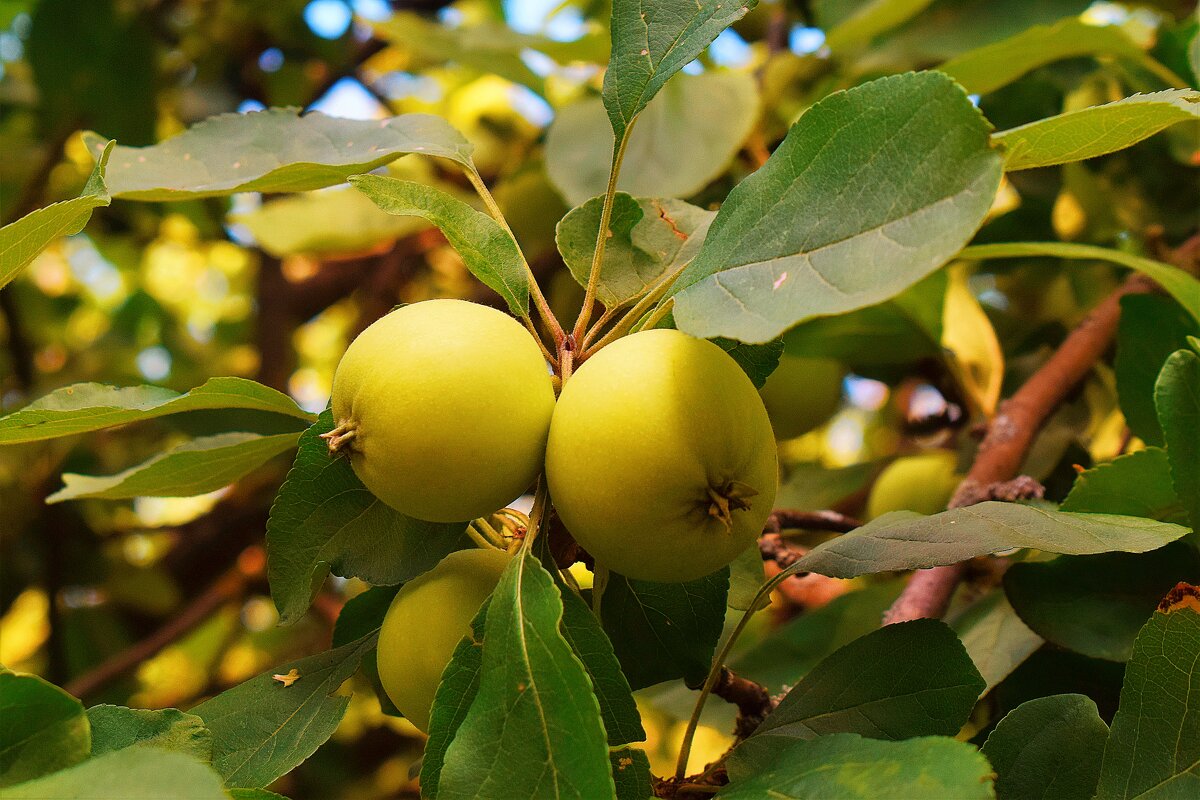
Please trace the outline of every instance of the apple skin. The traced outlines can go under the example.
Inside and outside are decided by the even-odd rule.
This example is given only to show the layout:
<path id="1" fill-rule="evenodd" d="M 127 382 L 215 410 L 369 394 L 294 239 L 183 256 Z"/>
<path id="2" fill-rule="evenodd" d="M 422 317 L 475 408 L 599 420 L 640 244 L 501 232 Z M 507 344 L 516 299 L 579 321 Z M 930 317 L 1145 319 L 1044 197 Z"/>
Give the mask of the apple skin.
<path id="1" fill-rule="evenodd" d="M 355 435 L 349 441 L 351 465 L 366 487 L 384 503 L 413 518 L 437 522 L 465 521 L 492 513 L 518 497 L 539 475 L 555 400 L 551 377 L 540 349 L 522 325 L 499 310 L 459 300 L 431 300 L 399 308 L 368 327 L 350 344 L 335 373 L 332 397 L 335 422 L 352 426 Z"/>
<path id="2" fill-rule="evenodd" d="M 404 585 L 394 598 L 385 616 L 378 641 L 377 662 L 381 684 L 396 708 L 422 732 L 427 732 L 434 697 L 444 671 L 461 639 L 471 633 L 471 623 L 480 608 L 495 588 L 510 558 L 499 550 L 476 549 L 452 552 L 432 569 Z"/>
<path id="3" fill-rule="evenodd" d="M 546 457 L 546 474 L 551 496 L 563 524 L 598 563 L 629 578 L 659 582 L 683 582 L 700 578 L 725 566 L 757 539 L 771 510 L 778 480 L 776 449 L 768 417 L 753 384 L 736 363 L 716 345 L 673 329 L 643 331 L 616 341 L 588 359 L 564 385 L 552 422 Z M 742 488 L 725 522 L 709 513 L 714 504 L 710 488 L 726 496 L 735 485 Z"/>
<path id="4" fill-rule="evenodd" d="M 877 478 L 871 490 L 867 503 L 866 516 L 868 521 L 891 511 L 908 510 L 928 515 L 944 511 L 963 476 L 956 474 L 957 456 L 950 451 L 937 450 L 899 458 L 886 467 Z"/>
<path id="5" fill-rule="evenodd" d="M 771 374 L 760 391 L 777 438 L 783 440 L 797 437 L 814 429 L 829 419 L 840 408 L 842 397 L 842 383 L 847 370 L 839 363 L 830 359 L 783 355 L 775 371 Z"/>

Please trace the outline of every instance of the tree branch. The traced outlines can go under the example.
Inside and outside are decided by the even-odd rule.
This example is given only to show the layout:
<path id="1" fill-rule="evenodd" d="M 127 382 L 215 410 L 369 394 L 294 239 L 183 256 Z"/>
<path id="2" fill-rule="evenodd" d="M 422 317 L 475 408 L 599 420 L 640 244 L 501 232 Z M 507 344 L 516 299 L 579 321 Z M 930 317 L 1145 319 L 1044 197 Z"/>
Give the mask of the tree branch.
<path id="1" fill-rule="evenodd" d="M 738 713 L 735 729 L 735 736 L 740 741 L 750 736 L 774 708 L 776 704 L 765 687 L 753 681 L 738 675 L 726 666 L 722 666 L 718 679 L 712 690 L 712 694 L 723 699 L 737 707 Z"/>

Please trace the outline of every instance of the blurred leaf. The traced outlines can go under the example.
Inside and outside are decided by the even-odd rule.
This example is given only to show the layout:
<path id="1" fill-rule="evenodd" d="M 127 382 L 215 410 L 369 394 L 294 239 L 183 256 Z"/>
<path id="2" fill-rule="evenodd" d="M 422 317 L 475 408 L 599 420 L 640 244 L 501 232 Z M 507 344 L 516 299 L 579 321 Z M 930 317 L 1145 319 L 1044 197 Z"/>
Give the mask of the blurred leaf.
<path id="1" fill-rule="evenodd" d="M 111 752 L 50 775 L 5 790 L 5 800 L 67 800 L 164 800 L 229 800 L 218 774 L 211 766 L 182 753 L 135 747 Z"/>
<path id="2" fill-rule="evenodd" d="M 59 202 L 32 212 L 0 229 L 0 290 L 10 282 L 50 244 L 61 237 L 75 234 L 82 230 L 91 217 L 93 209 L 109 205 L 111 200 L 105 181 L 105 171 L 114 143 L 110 141 L 104 144 L 89 180 L 78 198 Z"/>
<path id="3" fill-rule="evenodd" d="M 393 215 L 422 217 L 437 225 L 458 252 L 473 275 L 503 298 L 514 315 L 528 316 L 529 287 L 530 276 L 524 258 L 511 235 L 492 218 L 441 190 L 413 182 L 375 175 L 356 175 L 349 180 L 352 184 L 385 211 Z"/>
<path id="4" fill-rule="evenodd" d="M 302 410 L 286 395 L 250 380 L 232 377 L 211 378 L 201 386 L 183 394 L 157 386 L 118 387 L 92 383 L 81 383 L 59 389 L 0 419 L 0 444 L 36 441 L 72 435 L 179 413 L 208 409 L 225 410 L 241 409 L 268 412 L 310 422 L 314 417 Z"/>
<path id="5" fill-rule="evenodd" d="M 824 43 L 835 53 L 864 46 L 877 36 L 895 28 L 917 15 L 930 5 L 933 0 L 870 0 L 862 3 L 828 30 Z"/>
<path id="6" fill-rule="evenodd" d="M 358 577 L 372 584 L 396 584 L 411 579 L 435 566 L 444 555 L 466 545 L 465 524 L 428 523 L 404 516 L 377 499 L 361 484 L 347 458 L 330 456 L 325 442 L 318 437 L 333 428 L 332 411 L 327 411 L 301 436 L 296 460 L 274 502 L 267 526 L 268 574 L 273 599 L 279 611 L 281 624 L 290 624 L 304 614 L 328 572 L 344 577 Z"/>
<path id="7" fill-rule="evenodd" d="M 438 787 L 439 798 L 577 797 L 599 799 L 616 796 L 600 711 L 586 672 L 559 631 L 563 607 L 551 577 L 532 554 L 515 557 L 503 574 L 489 604 L 485 626 L 479 687 L 471 708 L 446 752 Z"/>
<path id="8" fill-rule="evenodd" d="M 959 255 L 964 259 L 991 259 L 1044 257 L 1111 262 L 1141 272 L 1156 281 L 1196 320 L 1200 322 L 1200 281 L 1181 269 L 1150 259 L 1130 254 L 1122 251 L 1088 245 L 1062 242 L 1013 242 L 1009 243 L 974 245 L 964 249 Z"/>
<path id="9" fill-rule="evenodd" d="M 1051 561 L 1015 563 L 1004 576 L 1004 588 L 1015 609 L 1029 626 L 1048 641 L 1091 657 L 1124 662 L 1131 657 L 1138 632 L 1150 617 L 1162 597 L 1179 581 L 1200 579 L 1200 553 L 1188 544 L 1176 542 L 1158 550 L 1142 554 L 1110 553 L 1088 556 L 1063 556 Z"/>
<path id="10" fill-rule="evenodd" d="M 1200 529 L 1200 438 L 1197 434 L 1200 429 L 1200 356 L 1189 350 L 1180 350 L 1170 357 L 1162 369 L 1155 387 L 1155 401 L 1167 448 L 1167 456 L 1175 492 L 1183 506 L 1194 530 Z"/>
<path id="11" fill-rule="evenodd" d="M 1200 692 L 1200 610 L 1195 587 L 1180 587 L 1181 591 L 1168 599 L 1172 603 L 1154 613 L 1137 637 L 1121 693 L 1120 707 L 1113 720 L 1105 751 L 1096 800 L 1193 796 L 1200 785 L 1200 707 L 1193 700 Z"/>
<path id="12" fill-rule="evenodd" d="M 634 196 L 669 198 L 692 196 L 725 172 L 754 127 L 760 114 L 756 82 L 747 72 L 713 71 L 695 75 L 681 75 L 669 82 L 640 115 L 628 142 L 617 187 Z M 606 115 L 603 101 L 595 97 L 582 99 L 561 108 L 548 132 L 545 157 L 550 178 L 570 203 L 577 205 L 605 191 L 613 149 L 613 135 L 605 124 Z"/>
<path id="13" fill-rule="evenodd" d="M 893 579 L 850 592 L 834 599 L 827 604 L 806 612 L 772 631 L 764 640 L 734 657 L 729 666 L 737 673 L 764 685 L 773 693 L 796 684 L 824 659 L 843 646 L 878 629 L 880 620 L 896 598 L 904 584 L 903 580 Z"/>
<path id="14" fill-rule="evenodd" d="M 1079 474 L 1069 493 L 1059 508 L 1063 511 L 1116 514 L 1154 519 L 1186 525 L 1186 518 L 1172 485 L 1167 453 L 1160 448 L 1152 447 L 1119 456 L 1112 461 L 1100 464 Z"/>
<path id="15" fill-rule="evenodd" d="M 472 621 L 472 634 L 459 642 L 437 688 L 431 713 L 429 729 L 421 766 L 420 779 L 423 797 L 433 800 L 438 796 L 440 778 L 448 749 L 468 714 L 479 690 L 484 638 L 489 598 Z"/>
<path id="16" fill-rule="evenodd" d="M 697 336 L 722 335 L 748 342 L 765 342 L 806 319 L 856 310 L 889 299 L 933 272 L 961 249 L 982 222 L 1000 183 L 1000 156 L 988 143 L 988 125 L 960 88 L 941 73 L 917 73 L 884 78 L 830 95 L 805 112 L 764 166 L 731 192 L 714 220 L 701 251 L 676 284 L 675 319 L 680 329 Z"/>
<path id="17" fill-rule="evenodd" d="M 173 709 L 152 710 L 136 709 L 113 705 L 97 705 L 86 710 L 91 729 L 91 754 L 93 758 L 106 753 L 131 747 L 147 747 L 184 753 L 204 762 L 210 761 L 212 756 L 211 736 L 200 717 Z"/>
<path id="18" fill-rule="evenodd" d="M 596 297 L 608 308 L 618 306 L 639 296 L 693 256 L 701 243 L 714 214 L 682 201 L 632 197 L 619 191 L 615 196 L 609 229 L 611 234 L 606 245 Z M 556 226 L 556 241 L 567 267 L 581 286 L 587 285 L 597 239 L 603 197 L 595 197 L 569 212 Z"/>
<path id="19" fill-rule="evenodd" d="M 192 440 L 158 454 L 140 464 L 110 476 L 93 476 L 70 473 L 63 473 L 64 487 L 46 498 L 47 504 L 86 498 L 119 499 L 145 496 L 162 497 L 188 497 L 207 493 L 233 483 L 277 455 L 295 448 L 300 434 L 296 433 L 262 436 L 252 433 L 227 433 Z"/>
<path id="20" fill-rule="evenodd" d="M 289 800 L 282 795 L 260 788 L 235 788 L 228 790 L 229 796 L 233 800 Z"/>
<path id="21" fill-rule="evenodd" d="M 649 760 L 644 750 L 630 747 L 609 752 L 615 785 L 617 800 L 645 800 L 654 796 L 653 785 L 653 777 L 650 770 Z"/>
<path id="22" fill-rule="evenodd" d="M 793 687 L 750 737 L 738 746 L 728 763 L 732 780 L 764 769 L 776 752 L 786 745 L 779 740 L 809 739 L 840 733 L 855 733 L 869 738 L 901 740 L 925 735 L 955 735 L 968 718 L 985 685 L 960 641 L 945 623 L 928 619 L 888 625 L 853 641 L 828 656 Z"/>
<path id="23" fill-rule="evenodd" d="M 339 687 L 357 671 L 361 658 L 375 646 L 378 633 L 372 633 L 355 641 L 329 651 L 290 662 L 269 670 L 194 707 L 191 712 L 202 719 L 212 734 L 213 764 L 229 787 L 261 787 L 269 784 L 308 758 L 333 733 L 344 714 L 349 701 L 349 696 L 337 694 Z M 300 678 L 289 687 L 273 679 L 273 674 L 286 674 L 294 668 Z"/>
<path id="24" fill-rule="evenodd" d="M 1033 797 L 1052 797 L 1058 800 L 1089 800 L 1095 794 L 1108 728 L 1099 716 L 1096 705 L 1090 698 L 1077 694 L 1060 694 L 1025 702 L 1006 715 L 991 733 L 982 749 L 997 774 L 995 786 L 997 800 L 1022 800 Z"/>
<path id="25" fill-rule="evenodd" d="M 1200 119 L 1200 92 L 1190 89 L 1174 89 L 1154 93 L 1134 95 L 1108 104 L 1071 111 L 994 134 L 993 139 L 1005 148 L 1005 170 L 1014 171 L 1084 160 L 1127 148 L 1177 123 Z"/>
<path id="26" fill-rule="evenodd" d="M 87 758 L 91 749 L 88 719 L 80 702 L 60 688 L 34 675 L 20 674 L 0 669 L 0 787 L 7 787 L 64 769 Z M 11 790 L 5 789 L 5 798 Z"/>
<path id="27" fill-rule="evenodd" d="M 990 764 L 972 745 L 944 737 L 922 737 L 899 742 L 871 740 L 851 734 L 835 734 L 808 741 L 789 741 L 754 773 L 731 775 L 733 782 L 719 794 L 723 800 L 761 800 L 765 798 L 822 798 L 828 800 L 909 800 L 916 798 L 954 798 L 958 800 L 989 800 L 993 798 Z"/>
<path id="28" fill-rule="evenodd" d="M 1144 65 L 1148 63 L 1160 74 L 1165 68 L 1155 62 L 1117 25 L 1094 25 L 1077 18 L 1066 18 L 1052 25 L 1033 26 L 1014 36 L 955 57 L 937 68 L 955 78 L 969 93 L 986 94 L 1010 83 L 1041 66 L 1065 59 L 1087 56 L 1115 56 L 1129 59 Z"/>
<path id="29" fill-rule="evenodd" d="M 116 146 L 106 178 L 112 196 L 133 200 L 168 201 L 228 195 L 240 192 L 302 192 L 342 183 L 351 175 L 370 171 L 410 152 L 446 158 L 471 168 L 471 145 L 442 118 L 424 114 L 410 114 L 383 120 L 356 120 L 331 117 L 316 111 L 300 115 L 297 109 L 279 108 L 241 114 L 222 114 L 200 122 L 183 133 L 144 149 Z M 94 134 L 84 134 L 90 150 L 97 154 L 104 141 Z"/>
<path id="30" fill-rule="evenodd" d="M 723 30 L 742 17 L 757 4 L 757 0 L 734 2 L 718 0 L 662 0 L 649 4 L 641 0 L 614 0 L 611 24 L 611 54 L 603 85 L 603 100 L 617 142 L 621 141 L 637 116 L 676 73 L 702 53 Z"/>
<path id="31" fill-rule="evenodd" d="M 1170 355 L 1185 344 L 1187 335 L 1200 335 L 1200 323 L 1170 299 L 1155 295 L 1134 294 L 1122 297 L 1120 323 L 1118 331 L 1115 369 L 1121 409 L 1133 433 L 1148 444 L 1162 446 L 1163 439 L 1154 404 L 1154 386 L 1162 366 Z"/>
<path id="32" fill-rule="evenodd" d="M 784 343 L 782 339 L 776 339 L 764 344 L 749 344 L 718 337 L 712 341 L 719 346 L 736 361 L 757 388 L 761 389 L 770 375 L 778 366 L 784 351 Z"/>
<path id="33" fill-rule="evenodd" d="M 926 516 L 904 511 L 884 514 L 852 532 L 824 542 L 801 558 L 802 569 L 826 575 L 845 578 L 886 571 L 925 568 L 956 563 L 979 556 L 1015 548 L 1039 549 L 1052 553 L 1083 555 L 1112 551 L 1141 552 L 1156 549 L 1188 533 L 1185 527 L 1129 516 L 1058 512 L 1026 505 L 991 501 Z"/>
<path id="34" fill-rule="evenodd" d="M 600 619 L 631 687 L 635 690 L 665 681 L 681 678 L 690 686 L 698 686 L 707 676 L 717 641 L 722 631 L 728 587 L 728 569 L 723 570 L 691 582 L 667 584 L 633 580 L 611 572 L 601 588 Z"/>
<path id="35" fill-rule="evenodd" d="M 1005 362 L 1000 343 L 991 322 L 969 287 L 970 276 L 963 263 L 957 263 L 948 269 L 949 283 L 944 301 L 941 340 L 946 362 L 960 388 L 969 399 L 973 409 L 990 419 L 1000 398 Z"/>
<path id="36" fill-rule="evenodd" d="M 839 468 L 830 468 L 815 462 L 805 462 L 790 466 L 780 487 L 776 499 L 776 506 L 782 508 L 827 509 L 865 487 L 882 465 L 878 462 L 863 462 Z"/>
<path id="37" fill-rule="evenodd" d="M 985 682 L 984 695 L 1004 680 L 1022 663 L 1043 645 L 1043 639 L 1023 622 L 1011 606 L 1003 591 L 995 590 L 972 603 L 952 622 L 952 626 Z"/>

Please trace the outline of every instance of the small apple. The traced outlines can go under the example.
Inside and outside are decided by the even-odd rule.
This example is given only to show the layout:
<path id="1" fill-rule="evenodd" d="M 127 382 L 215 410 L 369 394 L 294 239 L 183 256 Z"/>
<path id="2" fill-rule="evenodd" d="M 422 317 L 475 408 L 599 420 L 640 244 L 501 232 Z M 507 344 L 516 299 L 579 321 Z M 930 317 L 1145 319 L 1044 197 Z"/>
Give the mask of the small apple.
<path id="1" fill-rule="evenodd" d="M 797 437 L 812 430 L 827 421 L 840 407 L 842 398 L 842 383 L 847 371 L 839 362 L 829 359 L 784 355 L 760 391 L 777 438 L 781 441 Z"/>
<path id="2" fill-rule="evenodd" d="M 873 519 L 891 511 L 908 510 L 927 515 L 944 511 L 963 476 L 956 473 L 957 457 L 954 453 L 944 450 L 937 450 L 896 459 L 881 472 L 872 487 L 868 500 L 866 512 L 867 519 Z"/>
<path id="3" fill-rule="evenodd" d="M 723 568 L 756 540 L 772 508 L 778 477 L 775 444 L 767 414 L 752 383 L 735 361 L 716 345 L 675 330 L 663 329 L 635 333 L 606 347 L 587 360 L 565 384 L 552 420 L 545 469 L 552 499 L 564 525 L 598 563 L 632 579 L 684 583 Z"/>
<path id="4" fill-rule="evenodd" d="M 495 588 L 509 560 L 508 556 L 497 550 L 474 549 L 452 552 L 432 569 L 404 585 L 391 602 L 380 631 L 377 653 L 378 672 L 383 688 L 398 710 L 420 730 L 427 733 L 434 697 L 444 671 L 461 639 L 471 633 L 471 621 Z"/>
<path id="5" fill-rule="evenodd" d="M 336 428 L 326 435 L 332 453 L 346 447 L 356 474 L 373 494 L 391 507 L 414 518 L 438 522 L 466 521 L 496 511 L 525 491 L 541 471 L 545 444 L 555 400 L 551 377 L 541 351 L 527 331 L 514 318 L 489 307 L 458 300 L 431 300 L 399 308 L 371 325 L 350 344 L 334 375 L 332 400 Z"/>

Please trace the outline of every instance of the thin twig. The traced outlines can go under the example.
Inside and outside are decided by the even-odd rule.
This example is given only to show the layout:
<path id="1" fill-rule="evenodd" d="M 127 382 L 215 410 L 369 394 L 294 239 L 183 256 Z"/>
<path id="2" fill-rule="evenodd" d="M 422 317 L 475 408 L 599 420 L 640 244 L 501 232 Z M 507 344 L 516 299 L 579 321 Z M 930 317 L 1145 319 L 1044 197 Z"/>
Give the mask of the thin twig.
<path id="1" fill-rule="evenodd" d="M 804 511 L 796 509 L 779 508 L 772 511 L 765 528 L 773 533 L 785 529 L 797 529 L 826 531 L 842 533 L 849 532 L 863 525 L 862 521 L 848 515 L 830 510 Z"/>

